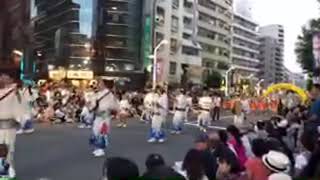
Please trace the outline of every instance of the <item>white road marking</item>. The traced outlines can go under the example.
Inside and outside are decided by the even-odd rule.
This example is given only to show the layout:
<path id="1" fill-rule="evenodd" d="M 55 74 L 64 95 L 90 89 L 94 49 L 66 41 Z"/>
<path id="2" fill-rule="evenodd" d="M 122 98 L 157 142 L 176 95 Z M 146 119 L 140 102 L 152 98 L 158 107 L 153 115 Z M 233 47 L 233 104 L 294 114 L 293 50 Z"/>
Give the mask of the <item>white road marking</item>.
<path id="1" fill-rule="evenodd" d="M 219 119 L 231 119 L 235 116 L 229 115 L 231 116 L 224 116 Z"/>
<path id="2" fill-rule="evenodd" d="M 226 130 L 226 127 L 220 126 L 207 126 L 211 129 L 224 130 Z M 184 124 L 187 125 L 191 125 L 189 126 L 199 127 L 196 122 L 192 123 L 188 122 Z"/>
<path id="3" fill-rule="evenodd" d="M 226 130 L 226 127 L 222 126 L 209 126 L 207 127 L 211 129 L 222 130 Z M 198 125 L 196 121 L 192 121 L 190 122 L 186 122 L 185 125 L 189 125 L 191 126 L 198 127 Z M 229 119 L 231 119 L 235 116 L 229 115 L 231 116 L 224 116 L 220 118 L 220 120 Z"/>

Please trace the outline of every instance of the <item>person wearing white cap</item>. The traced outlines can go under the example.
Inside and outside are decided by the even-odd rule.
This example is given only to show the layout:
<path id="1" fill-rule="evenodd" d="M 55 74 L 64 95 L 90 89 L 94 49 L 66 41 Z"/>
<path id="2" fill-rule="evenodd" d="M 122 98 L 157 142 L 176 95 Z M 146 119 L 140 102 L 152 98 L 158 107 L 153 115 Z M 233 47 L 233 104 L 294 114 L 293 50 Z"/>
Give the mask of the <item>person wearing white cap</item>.
<path id="1" fill-rule="evenodd" d="M 290 161 L 288 157 L 283 153 L 276 151 L 270 151 L 270 152 L 266 154 L 262 157 L 262 161 L 265 166 L 271 171 L 271 175 L 269 176 L 269 180 L 277 180 L 278 177 L 286 177 L 283 180 L 290 178 L 291 177 L 286 174 L 290 171 Z"/>

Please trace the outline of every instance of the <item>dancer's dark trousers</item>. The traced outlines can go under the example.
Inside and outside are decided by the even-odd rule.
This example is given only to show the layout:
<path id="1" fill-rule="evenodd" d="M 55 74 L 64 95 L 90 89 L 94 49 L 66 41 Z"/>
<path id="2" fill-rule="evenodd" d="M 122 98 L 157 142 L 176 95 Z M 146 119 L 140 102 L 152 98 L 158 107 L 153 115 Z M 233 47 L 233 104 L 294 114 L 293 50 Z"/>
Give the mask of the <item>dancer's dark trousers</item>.
<path id="1" fill-rule="evenodd" d="M 212 120 L 215 121 L 219 121 L 220 119 L 220 107 L 214 107 L 212 116 Z"/>

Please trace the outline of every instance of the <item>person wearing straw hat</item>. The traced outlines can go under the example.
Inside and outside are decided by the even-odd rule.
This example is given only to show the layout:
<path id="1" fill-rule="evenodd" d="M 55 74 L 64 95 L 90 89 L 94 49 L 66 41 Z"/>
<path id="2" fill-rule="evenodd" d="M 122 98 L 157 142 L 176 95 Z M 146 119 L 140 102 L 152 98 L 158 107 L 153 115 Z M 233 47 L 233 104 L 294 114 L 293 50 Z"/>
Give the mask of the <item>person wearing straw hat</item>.
<path id="1" fill-rule="evenodd" d="M 288 173 L 290 170 L 290 161 L 288 157 L 283 153 L 276 151 L 268 151 L 270 152 L 266 154 L 262 157 L 262 161 L 265 166 L 269 169 L 270 173 L 269 177 L 267 178 L 270 180 L 280 180 L 279 177 L 283 178 L 283 180 L 291 179 L 291 178 L 288 174 Z"/>

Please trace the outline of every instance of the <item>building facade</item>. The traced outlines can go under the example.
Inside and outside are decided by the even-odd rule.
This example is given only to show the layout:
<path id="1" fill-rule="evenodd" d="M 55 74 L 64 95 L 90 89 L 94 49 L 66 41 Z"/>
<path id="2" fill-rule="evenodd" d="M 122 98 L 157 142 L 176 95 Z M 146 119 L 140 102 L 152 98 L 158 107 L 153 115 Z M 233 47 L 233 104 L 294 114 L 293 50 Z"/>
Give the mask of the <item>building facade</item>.
<path id="1" fill-rule="evenodd" d="M 202 49 L 202 64 L 204 68 L 203 79 L 213 70 L 217 71 L 224 75 L 224 72 L 229 69 L 232 62 L 231 54 L 232 48 L 232 34 L 233 4 L 233 0 L 219 0 L 215 1 L 209 0 L 198 0 L 198 10 L 199 14 L 198 19 L 198 25 L 197 40 L 200 44 Z"/>
<path id="2" fill-rule="evenodd" d="M 20 69 L 21 75 L 30 69 L 30 64 L 25 58 L 17 57 L 13 52 L 19 52 L 19 54 L 26 54 L 26 48 L 30 43 L 28 28 L 30 18 L 29 11 L 30 11 L 29 4 L 29 0 L 22 1 L 18 0 L 2 0 L 0 3 L 0 59 L 1 67 L 0 65 L 1 70 L 0 71 L 4 71 L 4 68 L 9 72 L 14 69 Z M 19 64 L 22 63 L 22 65 Z"/>
<path id="3" fill-rule="evenodd" d="M 288 83 L 290 83 L 302 88 L 306 88 L 306 79 L 304 74 L 300 73 L 295 73 L 291 71 L 287 68 L 285 66 L 284 70 L 285 69 L 284 71 L 283 82 Z"/>
<path id="4" fill-rule="evenodd" d="M 142 24 L 142 14 L 143 0 L 125 0 L 121 1 L 111 0 L 106 1 L 102 0 L 49 0 L 32 0 L 31 5 L 32 23 L 33 27 L 34 49 L 37 61 L 37 71 L 39 75 L 46 74 L 51 71 L 51 75 L 55 77 L 55 72 L 64 69 L 66 77 L 72 79 L 90 79 L 94 76 L 129 76 L 138 72 L 142 72 L 141 44 Z M 77 71 L 82 73 L 76 73 Z"/>
<path id="5" fill-rule="evenodd" d="M 260 44 L 262 66 L 260 74 L 260 78 L 264 79 L 267 84 L 282 82 L 284 79 L 284 29 L 282 25 L 267 25 L 269 26 L 264 26 L 259 28 L 260 37 L 260 41 L 261 45 Z"/>
<path id="6" fill-rule="evenodd" d="M 259 61 L 260 52 L 259 48 L 260 44 L 259 40 L 259 36 L 256 30 L 259 25 L 249 18 L 234 12 L 233 27 L 232 53 L 232 61 L 233 65 L 236 69 L 236 73 L 244 77 L 247 77 L 251 75 L 257 76 L 260 70 L 260 59 Z"/>
<path id="7" fill-rule="evenodd" d="M 166 82 L 174 84 L 187 83 L 187 82 L 200 83 L 201 81 L 201 64 L 200 47 L 196 40 L 197 25 L 196 24 L 197 20 L 196 1 L 192 0 L 187 1 L 181 0 L 158 0 L 155 4 L 155 22 L 154 47 L 163 40 L 167 40 L 170 44 L 161 47 L 158 53 L 158 63 L 159 67 L 158 74 L 158 82 Z"/>
<path id="8" fill-rule="evenodd" d="M 163 69 L 161 77 L 161 81 L 166 81 L 174 83 L 189 82 L 201 84 L 205 80 L 210 71 L 216 70 L 222 73 L 229 68 L 231 61 L 231 34 L 232 12 L 232 1 L 224 1 L 222 0 L 214 2 L 210 0 L 158 0 L 155 7 L 157 24 L 156 25 L 155 33 L 156 45 L 163 39 L 169 40 L 170 44 L 162 48 L 159 53 L 161 63 L 164 59 Z"/>
<path id="9" fill-rule="evenodd" d="M 278 40 L 271 37 L 260 37 L 260 49 L 261 53 L 260 54 L 261 66 L 259 75 L 260 79 L 264 79 L 264 83 L 265 85 L 269 85 L 273 83 L 277 83 L 282 82 L 283 78 L 283 67 L 282 50 L 281 46 L 278 42 Z"/>

